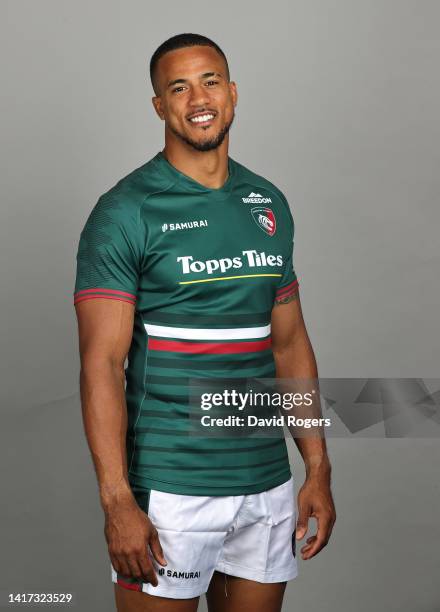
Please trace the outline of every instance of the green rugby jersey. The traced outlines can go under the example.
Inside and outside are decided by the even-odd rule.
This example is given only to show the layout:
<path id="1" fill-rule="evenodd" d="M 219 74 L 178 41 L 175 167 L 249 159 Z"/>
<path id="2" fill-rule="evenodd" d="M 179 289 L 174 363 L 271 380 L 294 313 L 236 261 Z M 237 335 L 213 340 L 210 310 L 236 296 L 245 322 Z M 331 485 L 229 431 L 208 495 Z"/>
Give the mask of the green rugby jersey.
<path id="1" fill-rule="evenodd" d="M 126 373 L 126 400 L 128 413 L 127 454 L 130 485 L 138 490 L 154 489 L 175 493 L 197 495 L 240 495 L 260 492 L 284 483 L 291 475 L 284 437 L 275 438 L 229 437 L 217 438 L 188 435 L 189 396 L 188 380 L 206 378 L 275 377 L 275 366 L 271 346 L 271 311 L 276 297 L 287 296 L 296 291 L 298 283 L 292 263 L 294 225 L 290 210 L 284 194 L 270 182 L 228 157 L 228 178 L 220 189 L 209 189 L 177 170 L 161 152 L 122 179 L 99 199 L 86 222 L 79 241 L 74 304 L 91 299 L 114 299 L 132 303 L 135 308 L 135 320 Z"/>

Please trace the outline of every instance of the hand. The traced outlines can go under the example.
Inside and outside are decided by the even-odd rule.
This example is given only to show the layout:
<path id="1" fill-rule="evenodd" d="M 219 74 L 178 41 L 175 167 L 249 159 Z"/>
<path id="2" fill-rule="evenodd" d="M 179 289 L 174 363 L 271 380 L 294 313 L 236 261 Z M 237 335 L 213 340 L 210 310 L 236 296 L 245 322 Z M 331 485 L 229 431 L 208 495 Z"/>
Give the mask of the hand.
<path id="1" fill-rule="evenodd" d="M 133 498 L 123 502 L 106 511 L 105 532 L 110 558 L 115 571 L 126 577 L 131 577 L 157 586 L 158 582 L 155 570 L 150 556 L 148 552 L 148 544 L 155 560 L 161 565 L 166 566 L 166 562 L 156 529 L 149 518 L 139 507 Z"/>
<path id="2" fill-rule="evenodd" d="M 307 534 L 309 517 L 316 518 L 318 525 L 317 533 L 306 540 L 307 543 L 301 549 L 302 560 L 309 559 L 316 555 L 328 543 L 336 518 L 336 514 L 329 481 L 327 478 L 316 476 L 310 476 L 306 480 L 300 490 L 298 496 L 298 519 L 296 527 L 296 539 L 300 540 Z"/>

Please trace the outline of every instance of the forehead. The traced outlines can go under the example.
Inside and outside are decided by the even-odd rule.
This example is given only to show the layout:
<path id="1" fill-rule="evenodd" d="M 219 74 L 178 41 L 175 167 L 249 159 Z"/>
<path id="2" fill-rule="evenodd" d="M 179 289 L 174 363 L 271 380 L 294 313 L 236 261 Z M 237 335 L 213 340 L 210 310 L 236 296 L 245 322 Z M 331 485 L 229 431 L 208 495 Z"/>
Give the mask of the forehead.
<path id="1" fill-rule="evenodd" d="M 157 67 L 157 77 L 158 81 L 161 85 L 165 82 L 179 78 L 188 79 L 196 77 L 207 72 L 218 72 L 226 78 L 226 65 L 222 56 L 211 46 L 197 46 L 187 47 L 170 51 L 160 58 Z"/>

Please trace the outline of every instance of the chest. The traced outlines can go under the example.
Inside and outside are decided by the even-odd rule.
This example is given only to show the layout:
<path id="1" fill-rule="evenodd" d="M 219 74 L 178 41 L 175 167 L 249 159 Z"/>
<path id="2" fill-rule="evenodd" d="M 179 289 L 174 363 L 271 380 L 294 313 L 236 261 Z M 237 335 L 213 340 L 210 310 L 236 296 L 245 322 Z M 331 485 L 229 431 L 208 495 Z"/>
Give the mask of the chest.
<path id="1" fill-rule="evenodd" d="M 222 277 L 265 274 L 275 278 L 282 273 L 289 248 L 287 220 L 281 207 L 267 198 L 259 202 L 244 202 L 242 198 L 233 195 L 226 200 L 212 201 L 202 196 L 188 196 L 179 195 L 153 199 L 149 204 L 147 214 L 148 232 L 147 251 L 145 261 L 147 274 L 154 280 L 167 284 L 205 282 L 211 282 Z"/>

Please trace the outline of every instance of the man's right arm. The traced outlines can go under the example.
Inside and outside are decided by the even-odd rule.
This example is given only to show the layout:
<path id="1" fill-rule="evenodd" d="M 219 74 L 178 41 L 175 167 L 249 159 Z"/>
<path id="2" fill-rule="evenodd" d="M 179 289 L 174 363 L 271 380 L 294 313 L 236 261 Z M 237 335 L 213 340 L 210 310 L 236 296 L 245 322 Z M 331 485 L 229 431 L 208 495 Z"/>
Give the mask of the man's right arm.
<path id="1" fill-rule="evenodd" d="M 105 515 L 105 533 L 113 568 L 122 575 L 139 579 L 157 586 L 157 577 L 147 550 L 148 544 L 156 561 L 162 565 L 166 564 L 156 530 L 146 514 L 139 508 L 131 491 L 128 480 L 126 453 L 127 411 L 126 407 L 124 363 L 130 346 L 133 331 L 134 305 L 120 300 L 102 298 L 85 300 L 76 304 L 81 364 L 80 381 L 82 412 L 85 431 L 97 475 L 101 502 Z"/>

